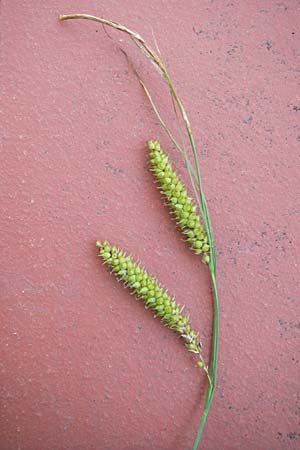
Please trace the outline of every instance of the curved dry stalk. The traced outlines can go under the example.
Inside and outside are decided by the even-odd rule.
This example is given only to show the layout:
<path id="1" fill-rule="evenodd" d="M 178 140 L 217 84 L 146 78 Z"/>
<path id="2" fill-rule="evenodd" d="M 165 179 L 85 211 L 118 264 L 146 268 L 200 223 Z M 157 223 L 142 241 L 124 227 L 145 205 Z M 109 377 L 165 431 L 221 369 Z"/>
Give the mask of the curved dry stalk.
<path id="1" fill-rule="evenodd" d="M 178 107 L 184 121 L 193 154 L 196 170 L 196 175 L 201 201 L 200 207 L 206 227 L 210 236 L 210 243 L 213 242 L 213 232 L 210 233 L 211 224 L 207 208 L 206 201 L 203 191 L 200 172 L 199 162 L 191 127 L 187 114 L 181 101 L 176 91 L 172 81 L 162 60 L 157 54 L 138 33 L 116 22 L 88 14 L 83 14 L 79 13 L 77 14 L 60 15 L 59 20 L 63 21 L 73 19 L 82 19 L 95 21 L 116 29 L 129 35 L 134 42 L 151 61 L 161 74 L 168 85 L 172 96 L 174 99 Z M 212 249 L 212 255 L 215 261 L 214 245 L 211 245 Z"/>

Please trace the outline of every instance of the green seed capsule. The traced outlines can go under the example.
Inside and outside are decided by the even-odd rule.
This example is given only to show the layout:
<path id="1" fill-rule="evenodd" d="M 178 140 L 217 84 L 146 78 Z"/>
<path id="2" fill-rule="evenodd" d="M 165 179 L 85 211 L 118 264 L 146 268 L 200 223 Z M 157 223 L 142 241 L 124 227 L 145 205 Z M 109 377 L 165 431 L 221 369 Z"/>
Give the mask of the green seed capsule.
<path id="1" fill-rule="evenodd" d="M 202 248 L 204 252 L 208 252 L 209 250 L 209 245 L 206 243 L 205 243 Z"/>
<path id="2" fill-rule="evenodd" d="M 163 304 L 159 304 L 155 306 L 155 310 L 158 311 L 164 311 L 164 305 Z"/>
<path id="3" fill-rule="evenodd" d="M 201 241 L 197 241 L 195 243 L 194 241 L 194 246 L 196 249 L 200 249 L 202 248 L 203 250 L 204 245 L 203 247 L 203 242 Z"/>
<path id="4" fill-rule="evenodd" d="M 99 254 L 117 276 L 119 280 L 123 281 L 125 285 L 131 289 L 138 298 L 144 302 L 146 307 L 152 309 L 159 318 L 171 329 L 177 332 L 181 337 L 188 350 L 199 355 L 202 362 L 201 352 L 202 348 L 200 343 L 197 339 L 197 334 L 191 327 L 188 322 L 188 317 L 182 314 L 180 306 L 176 302 L 158 282 L 155 278 L 148 274 L 148 272 L 130 257 L 125 255 L 120 249 L 113 247 L 106 241 L 102 244 L 97 240 L 97 247 L 99 247 Z M 119 266 L 121 261 L 122 268 L 116 274 L 115 270 Z"/>
<path id="5" fill-rule="evenodd" d="M 186 188 L 173 168 L 166 153 L 162 150 L 158 141 L 148 141 L 147 145 L 150 151 L 149 155 L 151 170 L 154 174 L 158 182 L 161 191 L 168 201 L 171 212 L 175 217 L 177 223 L 187 237 L 192 250 L 197 254 L 203 254 L 202 261 L 207 264 L 209 261 L 209 252 L 210 248 L 206 238 L 204 226 L 197 212 L 197 206 L 187 192 Z"/>
<path id="6" fill-rule="evenodd" d="M 118 271 L 118 275 L 121 276 L 127 274 L 126 270 L 122 270 L 122 269 Z"/>
<path id="7" fill-rule="evenodd" d="M 102 258 L 103 256 L 104 261 L 108 260 L 111 256 L 111 254 L 107 252 L 103 252 Z"/>
<path id="8" fill-rule="evenodd" d="M 204 365 L 203 361 L 197 361 L 196 363 L 196 367 L 203 368 L 204 366 Z"/>

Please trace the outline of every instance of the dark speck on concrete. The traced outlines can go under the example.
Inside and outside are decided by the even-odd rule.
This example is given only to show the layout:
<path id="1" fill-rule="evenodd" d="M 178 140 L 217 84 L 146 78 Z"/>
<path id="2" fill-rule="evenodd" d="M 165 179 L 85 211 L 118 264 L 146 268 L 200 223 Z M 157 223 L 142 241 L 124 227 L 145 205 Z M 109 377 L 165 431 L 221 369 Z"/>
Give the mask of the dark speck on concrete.
<path id="1" fill-rule="evenodd" d="M 264 45 L 266 45 L 264 46 L 268 49 L 266 50 L 270 50 L 271 49 L 273 45 L 271 41 L 269 40 L 267 40 Z"/>
<path id="2" fill-rule="evenodd" d="M 289 440 L 294 440 L 300 438 L 300 433 L 294 432 L 289 432 L 287 433 L 286 434 L 286 438 L 291 439 Z M 278 440 L 285 439 L 285 437 L 282 432 L 277 432 L 277 438 Z"/>
<path id="3" fill-rule="evenodd" d="M 300 433 L 293 432 L 289 432 L 288 434 L 287 432 L 287 438 L 292 439 L 292 440 L 298 438 L 300 438 Z"/>
<path id="4" fill-rule="evenodd" d="M 252 120 L 253 120 L 253 116 L 251 115 L 248 116 L 244 118 L 243 118 L 242 122 L 245 124 L 251 124 Z"/>
<path id="5" fill-rule="evenodd" d="M 238 49 L 238 46 L 236 45 L 232 45 L 230 49 L 228 51 L 227 49 L 227 54 L 232 55 L 234 52 L 235 54 L 236 49 Z"/>
<path id="6" fill-rule="evenodd" d="M 281 327 L 280 337 L 281 336 L 282 337 L 284 333 L 288 331 L 289 330 L 299 330 L 300 328 L 300 322 L 291 322 L 283 321 L 282 319 L 278 319 L 278 322 Z"/>
<path id="7" fill-rule="evenodd" d="M 204 32 L 203 31 L 203 30 L 200 29 L 196 30 L 198 29 L 194 26 L 193 25 L 193 30 L 196 35 L 198 35 Z"/>
<path id="8" fill-rule="evenodd" d="M 119 168 L 113 166 L 109 163 L 107 161 L 104 165 L 105 169 L 110 171 L 115 175 L 122 174 L 123 172 L 123 170 Z"/>
<path id="9" fill-rule="evenodd" d="M 278 9 L 282 9 L 282 10 L 286 11 L 288 10 L 288 6 L 283 2 L 280 2 L 276 3 L 276 5 Z"/>

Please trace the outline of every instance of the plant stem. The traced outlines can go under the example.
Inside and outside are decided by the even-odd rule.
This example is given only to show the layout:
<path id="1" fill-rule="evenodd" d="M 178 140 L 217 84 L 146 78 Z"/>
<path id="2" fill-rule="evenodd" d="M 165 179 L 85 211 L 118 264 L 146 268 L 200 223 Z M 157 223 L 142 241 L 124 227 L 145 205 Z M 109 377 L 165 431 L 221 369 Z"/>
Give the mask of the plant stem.
<path id="1" fill-rule="evenodd" d="M 199 443 L 203 430 L 211 405 L 215 391 L 217 378 L 218 354 L 219 317 L 219 310 L 217 289 L 215 273 L 215 264 L 211 273 L 211 279 L 213 291 L 214 308 L 213 327 L 212 345 L 209 372 L 212 379 L 212 383 L 208 386 L 207 390 L 205 403 L 200 423 L 192 449 L 193 450 L 197 450 Z"/>

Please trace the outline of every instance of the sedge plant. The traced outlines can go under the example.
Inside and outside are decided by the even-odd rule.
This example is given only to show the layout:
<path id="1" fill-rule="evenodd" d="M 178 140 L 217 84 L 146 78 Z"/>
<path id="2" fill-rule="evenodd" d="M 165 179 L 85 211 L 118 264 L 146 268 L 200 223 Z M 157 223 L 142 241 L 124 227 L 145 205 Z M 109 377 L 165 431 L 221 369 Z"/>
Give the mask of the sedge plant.
<path id="1" fill-rule="evenodd" d="M 150 61 L 158 71 L 166 84 L 170 93 L 176 117 L 181 119 L 184 125 L 185 135 L 189 144 L 187 146 L 183 138 L 181 144 L 175 138 L 163 118 L 146 85 L 132 64 L 131 65 L 139 81 L 161 126 L 173 144 L 180 153 L 184 159 L 193 190 L 197 204 L 203 220 L 203 229 L 207 238 L 207 252 L 203 251 L 203 257 L 208 256 L 204 261 L 208 265 L 212 288 L 213 310 L 212 339 L 210 361 L 208 371 L 210 382 L 207 386 L 205 402 L 200 421 L 199 427 L 193 445 L 192 450 L 197 450 L 200 439 L 211 405 L 216 387 L 218 359 L 219 323 L 219 306 L 216 276 L 216 256 L 213 231 L 210 218 L 201 178 L 199 159 L 193 134 L 189 119 L 183 104 L 178 95 L 172 80 L 162 59 L 159 53 L 152 49 L 144 39 L 137 33 L 119 23 L 102 18 L 87 14 L 70 14 L 58 16 L 61 21 L 72 19 L 80 19 L 91 20 L 113 28 L 128 35 Z M 188 157 L 191 150 L 192 158 Z M 194 242 L 190 242 L 192 248 Z"/>

